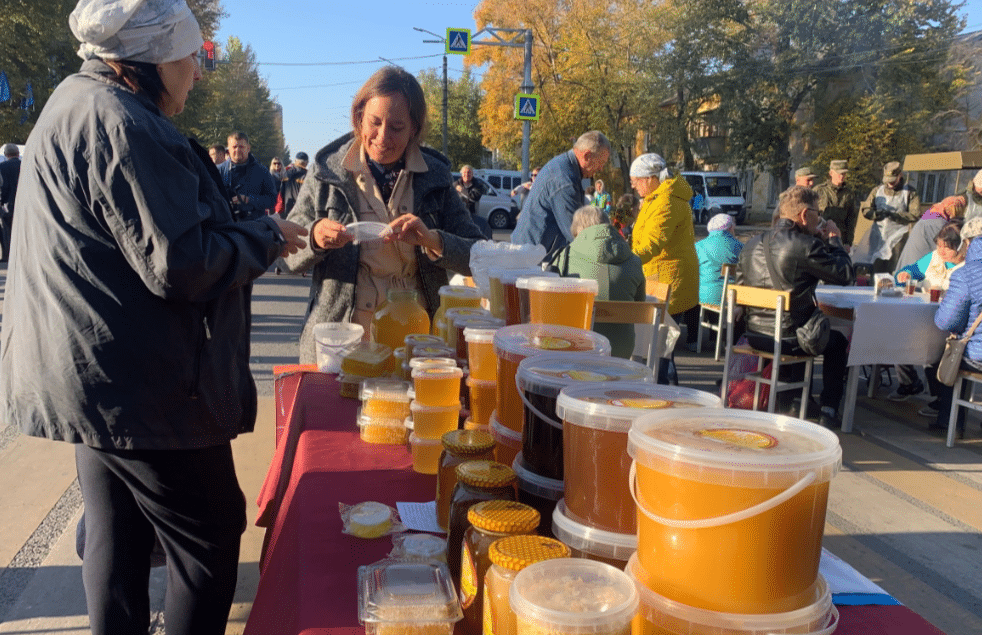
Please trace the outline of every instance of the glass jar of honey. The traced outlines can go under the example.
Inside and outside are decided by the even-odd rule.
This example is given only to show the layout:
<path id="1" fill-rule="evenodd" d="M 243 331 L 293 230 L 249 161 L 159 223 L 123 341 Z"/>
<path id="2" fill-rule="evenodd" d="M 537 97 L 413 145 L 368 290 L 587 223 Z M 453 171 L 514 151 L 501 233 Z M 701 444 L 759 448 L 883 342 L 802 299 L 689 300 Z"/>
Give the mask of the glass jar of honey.
<path id="1" fill-rule="evenodd" d="M 461 548 L 465 531 L 470 525 L 467 515 L 471 507 L 477 503 L 489 500 L 516 500 L 516 476 L 511 467 L 493 461 L 483 460 L 473 460 L 462 463 L 456 467 L 457 482 L 451 496 L 448 526 L 448 562 L 453 580 L 459 584 L 461 568 Z"/>
<path id="2" fill-rule="evenodd" d="M 456 466 L 470 460 L 493 460 L 495 442 L 492 436 L 487 432 L 476 430 L 454 430 L 443 435 L 442 440 L 443 446 L 437 478 L 436 500 L 438 525 L 446 531 L 449 525 L 450 500 L 453 489 L 457 482 L 456 473 Z"/>
<path id="3" fill-rule="evenodd" d="M 511 584 L 518 572 L 534 563 L 557 558 L 568 558 L 571 554 L 569 547 L 558 540 L 546 537 L 527 535 L 517 535 L 499 539 L 492 543 L 487 551 L 491 565 L 485 576 L 483 599 L 483 635 L 516 635 L 517 626 L 514 614 L 510 609 L 509 596 Z"/>
<path id="4" fill-rule="evenodd" d="M 372 341 L 386 345 L 393 349 L 403 346 L 406 335 L 421 333 L 428 333 L 430 329 L 430 320 L 426 311 L 419 301 L 417 291 L 410 289 L 390 289 L 387 295 L 388 301 L 382 308 L 376 311 L 373 317 L 370 330 Z"/>

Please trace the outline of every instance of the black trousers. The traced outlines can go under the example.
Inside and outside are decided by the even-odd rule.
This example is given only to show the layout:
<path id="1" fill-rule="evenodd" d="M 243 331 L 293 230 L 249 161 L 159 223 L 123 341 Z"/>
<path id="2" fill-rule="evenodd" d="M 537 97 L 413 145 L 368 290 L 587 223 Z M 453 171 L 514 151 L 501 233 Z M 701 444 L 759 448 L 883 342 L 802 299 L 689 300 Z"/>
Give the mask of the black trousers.
<path id="1" fill-rule="evenodd" d="M 241 535 L 245 528 L 245 500 L 236 479 L 230 444 L 197 450 L 159 451 L 103 451 L 79 443 L 76 447 L 77 470 L 85 506 L 85 539 L 83 578 L 92 634 L 99 635 L 147 635 L 150 620 L 149 593 L 150 554 L 157 534 L 167 556 L 167 588 L 165 604 L 165 622 L 168 635 L 223 635 L 235 590 Z"/>
<path id="2" fill-rule="evenodd" d="M 832 330 L 826 347 L 822 354 L 823 389 L 819 400 L 821 406 L 828 406 L 839 412 L 841 400 L 844 394 L 845 378 L 848 356 L 848 340 L 840 331 Z M 748 342 L 755 349 L 773 352 L 773 336 L 746 331 Z M 783 381 L 800 381 L 804 376 L 803 364 L 782 366 L 779 379 Z M 784 354 L 807 355 L 797 344 L 797 340 L 791 341 L 786 340 L 781 343 Z M 791 390 L 779 394 L 777 403 L 784 407 L 789 406 L 794 394 Z"/>

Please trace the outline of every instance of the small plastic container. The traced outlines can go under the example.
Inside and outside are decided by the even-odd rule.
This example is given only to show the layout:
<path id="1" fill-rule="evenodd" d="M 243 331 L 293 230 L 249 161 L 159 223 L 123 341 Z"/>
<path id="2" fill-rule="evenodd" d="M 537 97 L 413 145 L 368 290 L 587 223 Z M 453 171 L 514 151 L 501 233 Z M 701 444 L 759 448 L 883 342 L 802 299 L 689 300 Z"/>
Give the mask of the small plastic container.
<path id="1" fill-rule="evenodd" d="M 393 548 L 388 557 L 409 561 L 436 561 L 446 563 L 446 543 L 444 538 L 432 534 L 422 533 L 399 533 L 392 536 Z"/>
<path id="2" fill-rule="evenodd" d="M 389 532 L 393 524 L 393 511 L 389 506 L 373 501 L 367 501 L 354 505 L 347 513 L 347 519 L 345 533 L 361 538 L 368 539 L 377 538 Z"/>
<path id="3" fill-rule="evenodd" d="M 494 352 L 493 340 L 496 328 L 464 328 L 464 335 L 468 352 L 467 356 L 470 376 L 476 379 L 490 381 L 495 381 L 497 359 Z"/>
<path id="4" fill-rule="evenodd" d="M 438 357 L 417 356 L 408 364 L 410 368 L 410 372 L 418 368 L 439 367 L 448 367 L 450 368 L 459 367 L 456 359 L 453 357 L 438 356 Z"/>
<path id="5" fill-rule="evenodd" d="M 418 437 L 425 439 L 441 439 L 443 435 L 459 428 L 460 405 L 450 406 L 428 406 L 412 400 L 410 407 L 414 423 L 414 431 Z"/>
<path id="6" fill-rule="evenodd" d="M 516 283 L 519 278 L 534 276 L 542 277 L 543 272 L 540 266 L 535 268 L 526 268 L 506 270 L 502 272 L 499 278 L 502 288 L 502 294 L 504 319 L 508 325 L 511 325 L 523 323 L 521 319 L 519 299 L 518 291 L 516 287 Z M 553 275 L 558 278 L 558 273 Z"/>
<path id="7" fill-rule="evenodd" d="M 362 383 L 366 378 L 361 376 L 342 373 L 337 376 L 337 380 L 339 384 L 339 396 L 352 399 L 360 399 Z"/>
<path id="8" fill-rule="evenodd" d="M 359 601 L 359 620 L 365 627 L 366 635 L 452 635 L 455 623 L 463 617 L 457 596 L 445 564 L 436 562 L 409 562 L 398 560 L 384 560 L 358 569 Z"/>
<path id="9" fill-rule="evenodd" d="M 517 454 L 521 451 L 522 445 L 522 433 L 519 431 L 515 431 L 501 424 L 497 419 L 496 412 L 493 412 L 490 421 L 490 432 L 496 443 L 494 454 L 495 454 L 495 461 L 508 465 L 512 465 Z"/>
<path id="10" fill-rule="evenodd" d="M 342 357 L 341 370 L 344 374 L 351 376 L 370 377 L 380 377 L 390 374 L 392 367 L 392 359 L 393 349 L 383 344 L 372 342 L 361 342 Z"/>
<path id="11" fill-rule="evenodd" d="M 451 339 L 455 342 L 455 354 L 458 359 L 468 359 L 468 353 L 467 343 L 464 334 L 465 330 L 471 328 L 499 328 L 505 325 L 505 321 L 499 318 L 484 316 L 458 316 L 453 319 L 453 334 Z"/>
<path id="12" fill-rule="evenodd" d="M 530 313 L 530 324 L 555 324 L 584 329 L 590 329 L 593 321 L 593 305 L 599 286 L 596 280 L 576 278 L 536 278 L 528 282 Z"/>
<path id="13" fill-rule="evenodd" d="M 422 438 L 413 431 L 409 438 L 414 471 L 421 474 L 436 475 L 439 468 L 440 457 L 443 447 L 440 438 L 434 439 Z"/>
<path id="14" fill-rule="evenodd" d="M 393 234 L 390 226 L 384 223 L 372 221 L 363 221 L 349 224 L 345 226 L 345 234 L 352 237 L 354 244 L 363 246 L 375 246 L 381 243 L 387 235 Z"/>
<path id="15" fill-rule="evenodd" d="M 398 347 L 393 352 L 393 357 L 395 370 L 391 376 L 402 381 L 407 381 L 406 373 L 403 372 L 408 366 L 406 359 L 407 352 L 405 347 Z"/>
<path id="16" fill-rule="evenodd" d="M 639 595 L 632 579 L 622 571 L 604 563 L 590 560 L 568 558 L 548 560 L 530 565 L 516 575 L 509 592 L 509 603 L 516 616 L 517 635 L 631 635 L 631 625 L 639 606 Z"/>
<path id="17" fill-rule="evenodd" d="M 571 548 L 573 557 L 595 560 L 609 564 L 619 569 L 623 569 L 628 560 L 637 548 L 637 536 L 633 533 L 625 534 L 611 532 L 578 523 L 569 517 L 564 500 L 560 500 L 555 506 L 551 515 L 553 535 Z"/>
<path id="18" fill-rule="evenodd" d="M 442 331 L 442 323 L 447 310 L 453 308 L 480 308 L 482 298 L 480 290 L 475 287 L 460 285 L 443 285 L 438 291 L 440 299 L 440 305 L 434 315 L 431 334 L 440 335 Z"/>
<path id="19" fill-rule="evenodd" d="M 463 371 L 456 367 L 437 366 L 437 367 L 416 368 L 412 372 L 413 383 L 415 391 L 416 399 L 420 404 L 431 406 L 460 406 L 460 394 Z"/>
<path id="20" fill-rule="evenodd" d="M 552 559 L 569 557 L 570 551 L 568 547 L 559 541 L 548 537 L 525 535 L 502 538 L 492 543 L 488 550 L 488 554 L 491 565 L 485 576 L 485 589 L 483 610 L 485 635 L 513 635 L 516 631 L 515 617 L 509 605 L 509 593 L 512 582 L 519 571 L 534 563 Z"/>
<path id="21" fill-rule="evenodd" d="M 519 324 L 525 324 L 530 322 L 529 291 L 528 286 L 530 281 L 536 278 L 556 278 L 560 277 L 558 273 L 547 271 L 543 271 L 530 275 L 522 276 L 517 279 L 515 284 L 519 307 Z"/>
<path id="22" fill-rule="evenodd" d="M 464 380 L 469 391 L 469 402 L 472 419 L 479 425 L 489 425 L 491 416 L 496 406 L 497 396 L 497 382 L 493 380 L 480 380 L 471 376 Z"/>
<path id="23" fill-rule="evenodd" d="M 361 340 L 364 334 L 364 327 L 356 323 L 327 322 L 315 324 L 313 331 L 318 369 L 321 373 L 340 373 L 344 355 L 350 352 Z"/>
<path id="24" fill-rule="evenodd" d="M 411 351 L 415 346 L 434 345 L 444 345 L 445 341 L 438 336 L 430 334 L 407 334 L 404 339 L 404 345 L 406 349 Z"/>
<path id="25" fill-rule="evenodd" d="M 448 309 L 444 316 L 444 322 L 442 334 L 447 346 L 454 350 L 457 348 L 456 335 L 456 331 L 453 327 L 454 321 L 459 317 L 495 317 L 486 309 L 479 307 L 459 307 L 461 308 Z"/>
<path id="26" fill-rule="evenodd" d="M 555 537 L 552 527 L 553 513 L 557 504 L 564 496 L 564 482 L 535 474 L 524 465 L 521 451 L 515 458 L 512 464 L 512 469 L 516 472 L 517 496 L 519 502 L 526 504 L 538 510 L 541 516 L 539 527 L 539 533 L 544 536 Z"/>
<path id="27" fill-rule="evenodd" d="M 359 413 L 357 421 L 359 427 L 361 440 L 368 443 L 388 445 L 401 445 L 406 443 L 408 430 L 405 425 L 404 419 L 380 418 Z"/>
<path id="28" fill-rule="evenodd" d="M 362 414 L 371 417 L 378 418 L 403 420 L 410 415 L 410 398 L 408 392 L 411 384 L 396 379 L 386 378 L 363 379 L 359 396 L 363 403 L 362 408 Z"/>

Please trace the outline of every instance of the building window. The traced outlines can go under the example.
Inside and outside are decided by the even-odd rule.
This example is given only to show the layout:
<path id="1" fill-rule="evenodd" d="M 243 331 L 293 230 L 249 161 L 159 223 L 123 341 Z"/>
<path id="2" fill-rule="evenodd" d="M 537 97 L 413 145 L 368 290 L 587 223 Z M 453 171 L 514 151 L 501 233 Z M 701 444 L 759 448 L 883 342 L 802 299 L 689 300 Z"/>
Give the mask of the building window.
<path id="1" fill-rule="evenodd" d="M 948 179 L 949 173 L 945 171 L 938 171 L 936 172 L 922 172 L 910 173 L 915 177 L 913 185 L 917 192 L 922 203 L 931 204 L 941 201 L 948 193 Z"/>

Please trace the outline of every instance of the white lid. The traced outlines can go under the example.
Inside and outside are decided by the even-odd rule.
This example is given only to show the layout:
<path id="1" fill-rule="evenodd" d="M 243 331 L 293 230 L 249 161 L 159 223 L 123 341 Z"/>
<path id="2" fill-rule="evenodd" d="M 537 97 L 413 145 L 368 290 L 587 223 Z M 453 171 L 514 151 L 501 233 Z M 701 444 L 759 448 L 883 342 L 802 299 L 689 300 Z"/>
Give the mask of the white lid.
<path id="1" fill-rule="evenodd" d="M 465 384 L 469 387 L 479 387 L 488 388 L 494 385 L 497 385 L 497 380 L 484 380 L 475 378 L 472 376 L 468 376 L 465 380 Z"/>
<path id="2" fill-rule="evenodd" d="M 563 387 L 557 399 L 556 416 L 569 423 L 588 428 L 627 433 L 635 419 L 654 410 L 677 407 L 722 407 L 720 396 L 695 389 L 641 382 L 619 382 L 615 384 L 577 383 Z"/>
<path id="3" fill-rule="evenodd" d="M 528 289 L 528 285 L 530 281 L 536 278 L 557 278 L 561 276 L 558 273 L 549 271 L 544 271 L 537 273 L 519 277 L 515 283 L 517 289 Z"/>
<path id="4" fill-rule="evenodd" d="M 564 498 L 558 502 L 553 512 L 553 533 L 555 537 L 573 549 L 604 559 L 622 561 L 626 561 L 637 549 L 637 533 L 622 534 L 591 527 L 572 520 L 567 514 Z"/>
<path id="5" fill-rule="evenodd" d="M 382 240 L 386 236 L 392 234 L 392 229 L 385 223 L 370 221 L 362 221 L 349 224 L 345 226 L 345 233 L 353 238 L 354 244 L 366 244 Z"/>
<path id="6" fill-rule="evenodd" d="M 493 341 L 496 355 L 509 361 L 518 362 L 527 357 L 550 352 L 579 352 L 584 351 L 608 357 L 611 349 L 609 340 L 604 336 L 592 331 L 568 326 L 544 324 L 517 324 L 499 328 L 496 332 Z"/>
<path id="7" fill-rule="evenodd" d="M 518 488 L 528 493 L 547 500 L 558 501 L 564 496 L 564 481 L 548 478 L 533 472 L 524 465 L 522 452 L 518 452 L 513 462 L 512 468 L 516 475 Z"/>
<path id="8" fill-rule="evenodd" d="M 323 322 L 315 324 L 313 331 L 314 338 L 316 342 L 332 346 L 343 346 L 360 341 L 364 333 L 364 327 L 360 324 L 356 323 L 334 322 Z"/>
<path id="9" fill-rule="evenodd" d="M 595 295 L 598 293 L 599 286 L 597 281 L 592 279 L 574 278 L 540 278 L 531 279 L 524 288 L 534 291 L 565 293 L 589 293 Z"/>
<path id="10" fill-rule="evenodd" d="M 456 367 L 457 363 L 455 359 L 447 357 L 414 357 L 409 363 L 409 367 L 413 369 L 431 367 Z"/>
<path id="11" fill-rule="evenodd" d="M 481 307 L 455 307 L 453 308 L 447 309 L 444 315 L 444 320 L 448 323 L 452 323 L 455 318 L 462 316 L 485 316 L 489 318 L 494 317 L 490 311 Z"/>
<path id="12" fill-rule="evenodd" d="M 350 509 L 348 518 L 350 522 L 359 524 L 365 526 L 377 526 L 391 520 L 392 513 L 390 508 L 382 503 L 371 501 L 367 501 L 355 505 Z"/>
<path id="13" fill-rule="evenodd" d="M 502 272 L 499 277 L 502 284 L 515 284 L 518 279 L 524 277 L 536 276 L 543 277 L 559 277 L 554 272 L 552 276 L 543 275 L 545 272 L 538 266 L 533 268 L 523 268 L 509 269 Z"/>
<path id="14" fill-rule="evenodd" d="M 505 320 L 491 316 L 477 315 L 456 315 L 448 320 L 453 324 L 455 328 L 499 328 L 505 325 Z"/>
<path id="15" fill-rule="evenodd" d="M 632 580 L 623 572 L 606 563 L 585 559 L 561 558 L 535 563 L 518 572 L 512 583 L 509 595 L 510 605 L 519 620 L 531 622 L 545 631 L 557 630 L 565 635 L 618 632 L 629 625 L 639 606 L 639 595 Z"/>
<path id="16" fill-rule="evenodd" d="M 463 370 L 456 366 L 442 365 L 428 365 L 430 366 L 413 367 L 412 376 L 414 380 L 421 378 L 430 379 L 460 379 L 463 375 Z"/>
<path id="17" fill-rule="evenodd" d="M 539 354 L 525 359 L 520 362 L 517 373 L 519 390 L 546 397 L 556 397 L 564 386 L 586 383 L 592 384 L 623 381 L 654 382 L 653 374 L 650 368 L 643 364 L 626 359 L 596 355 L 592 353 L 578 352 L 553 352 Z"/>
<path id="18" fill-rule="evenodd" d="M 465 327 L 463 334 L 466 342 L 485 343 L 492 343 L 497 328 L 473 327 Z"/>

